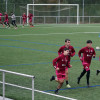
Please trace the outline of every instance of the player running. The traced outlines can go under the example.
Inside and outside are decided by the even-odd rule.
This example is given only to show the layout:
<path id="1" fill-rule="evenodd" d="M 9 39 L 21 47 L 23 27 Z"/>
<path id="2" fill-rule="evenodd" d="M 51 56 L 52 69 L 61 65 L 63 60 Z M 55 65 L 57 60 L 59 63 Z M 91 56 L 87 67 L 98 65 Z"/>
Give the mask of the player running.
<path id="1" fill-rule="evenodd" d="M 64 48 L 64 50 L 62 54 L 53 60 L 53 65 L 55 69 L 57 78 L 54 77 L 56 76 L 52 76 L 50 80 L 50 81 L 55 80 L 60 84 L 58 85 L 56 90 L 55 91 L 56 95 L 58 92 L 58 91 L 62 86 L 64 82 L 65 78 L 65 71 L 66 67 L 72 67 L 72 65 L 69 65 L 68 59 L 67 55 L 69 54 L 69 49 L 68 48 Z"/>
<path id="2" fill-rule="evenodd" d="M 91 64 L 92 57 L 95 58 L 96 54 L 94 48 L 92 47 L 92 41 L 91 40 L 87 40 L 87 46 L 83 48 L 81 50 L 79 50 L 78 55 L 81 61 L 82 61 L 82 65 L 83 65 L 83 72 L 80 74 L 80 76 L 78 77 L 78 81 L 77 82 L 79 84 L 80 83 L 80 80 L 84 75 L 87 72 L 86 78 L 87 78 L 87 86 L 89 87 L 89 78 L 90 78 L 90 64 Z M 83 54 L 81 55 L 81 54 Z M 84 55 L 82 56 L 82 55 Z"/>
<path id="3" fill-rule="evenodd" d="M 11 23 L 15 28 L 16 30 L 17 28 L 16 21 L 16 17 L 14 13 L 12 12 L 11 11 L 11 16 L 12 22 Z"/>
<path id="4" fill-rule="evenodd" d="M 4 18 L 5 16 L 4 24 L 8 27 L 6 28 L 10 27 L 8 16 L 9 15 L 5 12 Z"/>
<path id="5" fill-rule="evenodd" d="M 27 17 L 25 13 L 24 12 L 22 16 L 23 22 L 23 28 L 26 22 Z"/>
<path id="6" fill-rule="evenodd" d="M 4 28 L 4 26 L 2 20 L 1 21 L 2 13 L 0 13 L 0 24 L 2 24 Z"/>
<path id="7" fill-rule="evenodd" d="M 70 65 L 71 56 L 72 58 L 75 54 L 75 51 L 73 46 L 70 45 L 70 39 L 65 39 L 65 45 L 59 48 L 58 53 L 58 55 L 60 55 L 64 52 L 64 48 L 68 48 L 69 50 L 69 54 L 67 55 L 68 57 L 68 62 Z M 69 86 L 68 77 L 68 67 L 66 67 L 65 71 L 66 69 L 65 73 L 66 71 L 66 79 L 65 77 L 66 82 L 66 86 L 67 88 L 71 88 L 70 84 Z"/>
<path id="8" fill-rule="evenodd" d="M 34 27 L 32 23 L 33 14 L 29 13 L 28 17 L 29 19 L 29 23 L 30 27 Z"/>

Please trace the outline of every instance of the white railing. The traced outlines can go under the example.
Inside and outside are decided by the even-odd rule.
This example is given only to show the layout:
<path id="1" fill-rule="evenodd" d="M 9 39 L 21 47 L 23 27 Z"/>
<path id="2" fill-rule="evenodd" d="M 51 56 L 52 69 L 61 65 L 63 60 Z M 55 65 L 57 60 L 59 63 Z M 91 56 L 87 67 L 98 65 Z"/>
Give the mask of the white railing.
<path id="1" fill-rule="evenodd" d="M 44 24 L 48 24 L 50 23 L 53 24 L 51 23 L 56 24 L 62 23 L 63 25 L 63 23 L 65 24 L 69 24 L 73 23 L 77 24 L 77 16 L 34 16 L 34 23 L 37 24 L 35 23 Z M 89 24 L 96 23 L 100 23 L 100 22 L 99 18 L 100 20 L 100 16 L 86 16 L 82 17 L 84 16 L 79 16 L 79 24 Z M 22 25 L 22 16 L 16 16 L 16 23 Z M 10 15 L 9 17 L 10 21 L 9 22 L 11 21 Z M 57 20 L 61 19 L 60 22 Z M 4 19 L 3 17 L 2 21 Z"/>
<path id="2" fill-rule="evenodd" d="M 2 82 L 3 88 L 2 92 L 3 90 L 3 100 L 5 100 L 5 85 L 9 85 L 15 87 L 22 88 L 23 89 L 32 90 L 32 100 L 34 100 L 34 76 L 20 73 L 9 71 L 0 69 L 0 72 L 2 72 L 2 81 L 0 81 L 1 84 Z M 30 78 L 32 79 L 32 88 L 23 87 L 18 85 L 7 83 L 5 81 L 5 73 L 8 73 L 17 75 Z"/>

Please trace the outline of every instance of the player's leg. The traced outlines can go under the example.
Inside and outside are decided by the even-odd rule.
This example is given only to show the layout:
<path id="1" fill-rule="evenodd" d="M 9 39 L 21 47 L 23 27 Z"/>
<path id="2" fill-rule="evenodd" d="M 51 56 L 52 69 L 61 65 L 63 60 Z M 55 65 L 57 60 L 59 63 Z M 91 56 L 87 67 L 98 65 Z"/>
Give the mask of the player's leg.
<path id="1" fill-rule="evenodd" d="M 55 76 L 53 76 L 50 78 L 50 82 L 51 81 L 55 80 Z"/>
<path id="2" fill-rule="evenodd" d="M 88 70 L 87 73 L 86 77 L 87 79 L 87 85 L 89 88 L 89 82 L 90 74 L 90 70 Z"/>
<path id="3" fill-rule="evenodd" d="M 78 85 L 80 83 L 80 79 L 83 77 L 86 72 L 85 68 L 83 71 L 77 79 L 78 79 L 77 82 Z"/>
<path id="4" fill-rule="evenodd" d="M 7 21 L 7 26 L 10 27 L 9 21 L 8 23 Z"/>
<path id="5" fill-rule="evenodd" d="M 4 24 L 7 26 L 7 22 L 5 20 Z"/>
<path id="6" fill-rule="evenodd" d="M 29 21 L 30 27 L 34 27 L 32 23 L 32 19 L 29 19 Z"/>
<path id="7" fill-rule="evenodd" d="M 33 26 L 31 21 L 30 23 L 30 27 L 32 27 Z"/>
<path id="8" fill-rule="evenodd" d="M 14 21 L 12 20 L 11 24 L 14 26 Z"/>
<path id="9" fill-rule="evenodd" d="M 17 28 L 16 21 L 15 19 L 14 22 L 15 30 Z"/>
<path id="10" fill-rule="evenodd" d="M 0 23 L 1 24 L 3 25 L 3 22 L 1 20 Z"/>
<path id="11" fill-rule="evenodd" d="M 24 25 L 24 19 L 23 21 L 23 27 Z"/>
<path id="12" fill-rule="evenodd" d="M 68 77 L 68 68 L 66 68 L 65 73 L 66 73 L 65 78 L 66 82 L 66 86 L 67 88 L 71 88 L 70 84 L 69 86 Z"/>
<path id="13" fill-rule="evenodd" d="M 62 86 L 64 82 L 64 79 L 60 79 L 59 81 L 58 79 L 58 85 L 56 91 L 55 89 L 55 94 L 57 94 L 59 90 Z"/>
<path id="14" fill-rule="evenodd" d="M 6 21 L 7 25 L 7 27 L 10 27 L 10 25 L 7 19 L 7 23 Z"/>
<path id="15" fill-rule="evenodd" d="M 97 70 L 96 73 L 97 76 L 100 72 L 100 70 Z"/>

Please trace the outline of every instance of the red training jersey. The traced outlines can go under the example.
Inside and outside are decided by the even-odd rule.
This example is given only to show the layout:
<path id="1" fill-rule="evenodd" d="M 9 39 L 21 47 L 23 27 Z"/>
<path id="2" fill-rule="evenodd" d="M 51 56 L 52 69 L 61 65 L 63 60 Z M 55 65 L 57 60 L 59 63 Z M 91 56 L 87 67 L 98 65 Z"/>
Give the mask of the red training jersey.
<path id="1" fill-rule="evenodd" d="M 33 15 L 31 13 L 28 15 L 29 19 L 32 19 Z"/>
<path id="2" fill-rule="evenodd" d="M 55 68 L 59 68 L 59 71 L 65 71 L 66 66 L 67 67 L 70 67 L 70 65 L 68 61 L 68 57 L 63 54 L 61 54 L 61 55 L 54 59 L 53 61 L 53 65 Z"/>
<path id="3" fill-rule="evenodd" d="M 24 13 L 22 16 L 23 21 L 24 20 L 28 19 L 27 18 L 27 17 Z"/>
<path id="4" fill-rule="evenodd" d="M 73 46 L 69 46 L 68 49 L 69 49 L 68 60 L 69 62 L 72 56 L 73 57 L 75 55 L 75 51 Z M 58 55 L 60 55 L 64 52 L 64 48 L 66 48 L 65 44 L 64 46 L 60 47 L 58 51 Z"/>
<path id="5" fill-rule="evenodd" d="M 0 18 L 1 20 L 2 13 L 0 13 Z"/>
<path id="6" fill-rule="evenodd" d="M 4 16 L 6 21 L 7 19 L 8 21 L 8 14 L 6 14 Z"/>
<path id="7" fill-rule="evenodd" d="M 83 54 L 82 59 L 83 62 L 91 63 L 92 58 L 93 54 L 95 57 L 96 54 L 94 48 L 90 47 L 92 48 L 84 47 L 83 48 L 79 50 L 78 55 L 80 58 L 82 53 Z"/>

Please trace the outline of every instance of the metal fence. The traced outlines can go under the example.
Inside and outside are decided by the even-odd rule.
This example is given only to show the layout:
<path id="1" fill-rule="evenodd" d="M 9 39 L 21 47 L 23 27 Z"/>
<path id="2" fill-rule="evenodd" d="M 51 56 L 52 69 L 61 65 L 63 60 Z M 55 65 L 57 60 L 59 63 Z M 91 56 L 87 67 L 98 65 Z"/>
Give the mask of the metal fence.
<path id="1" fill-rule="evenodd" d="M 3 86 L 3 91 L 2 89 L 3 93 L 2 92 L 3 96 L 3 100 L 5 100 L 5 85 L 7 85 L 20 88 L 30 90 L 29 88 L 20 86 L 18 85 L 13 84 L 9 83 L 6 83 L 5 80 L 5 74 L 8 73 L 17 75 L 30 78 L 32 79 L 32 89 L 31 87 L 32 93 L 32 100 L 34 100 L 34 76 L 20 73 L 9 71 L 0 69 L 0 72 L 2 72 L 2 81 L 0 81 L 0 82 Z"/>
<path id="2" fill-rule="evenodd" d="M 37 24 L 77 24 L 77 16 L 58 16 L 60 17 L 56 16 L 34 16 L 34 22 L 32 23 Z M 100 23 L 100 16 L 86 16 L 82 17 L 84 16 L 79 16 L 79 24 L 89 24 L 96 23 Z M 22 16 L 16 16 L 16 23 L 22 25 Z M 9 15 L 9 22 L 11 22 L 11 18 Z M 4 19 L 5 18 L 2 18 L 2 22 Z M 83 20 L 84 17 L 84 22 Z M 61 21 L 58 21 L 59 20 Z"/>

